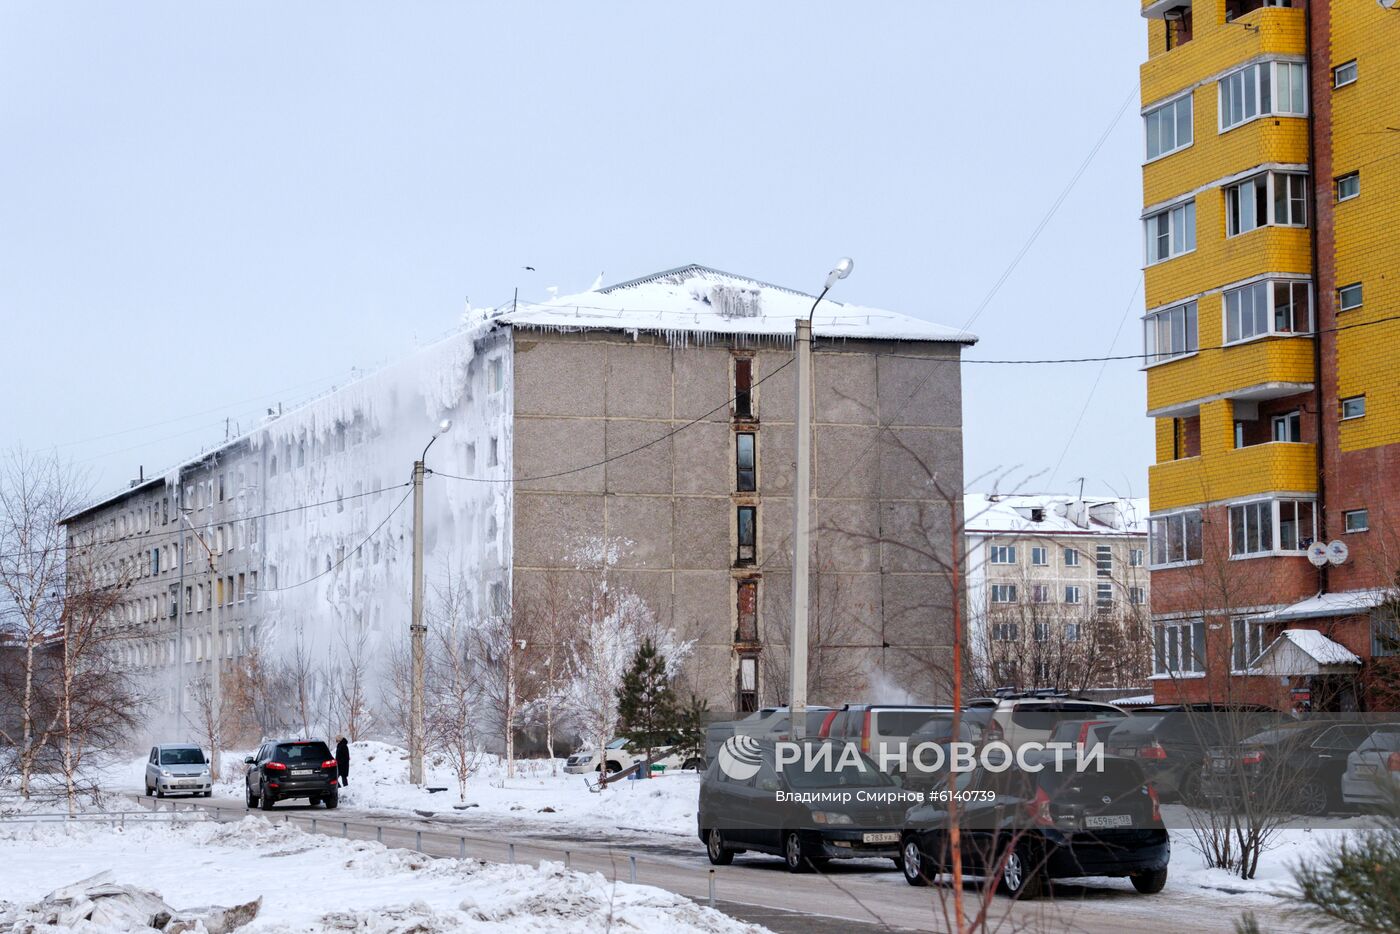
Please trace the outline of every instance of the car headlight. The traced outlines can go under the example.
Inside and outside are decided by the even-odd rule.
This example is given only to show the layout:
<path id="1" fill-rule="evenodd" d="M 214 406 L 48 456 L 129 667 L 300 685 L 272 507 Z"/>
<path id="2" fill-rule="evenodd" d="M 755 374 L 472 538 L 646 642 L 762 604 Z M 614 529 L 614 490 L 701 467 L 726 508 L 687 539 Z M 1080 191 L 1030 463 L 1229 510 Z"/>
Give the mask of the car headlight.
<path id="1" fill-rule="evenodd" d="M 594 758 L 590 755 L 586 755 L 582 756 L 579 756 L 577 760 L 580 764 L 585 763 L 591 762 Z"/>
<path id="2" fill-rule="evenodd" d="M 817 811 L 812 814 L 814 823 L 828 825 L 848 825 L 852 823 L 851 817 L 846 814 L 838 812 Z"/>
<path id="3" fill-rule="evenodd" d="M 162 777 L 166 777 L 167 778 L 171 777 L 171 771 L 162 769 L 160 773 Z"/>
<path id="4" fill-rule="evenodd" d="M 207 768 L 200 773 L 200 777 L 210 777 L 210 772 Z"/>

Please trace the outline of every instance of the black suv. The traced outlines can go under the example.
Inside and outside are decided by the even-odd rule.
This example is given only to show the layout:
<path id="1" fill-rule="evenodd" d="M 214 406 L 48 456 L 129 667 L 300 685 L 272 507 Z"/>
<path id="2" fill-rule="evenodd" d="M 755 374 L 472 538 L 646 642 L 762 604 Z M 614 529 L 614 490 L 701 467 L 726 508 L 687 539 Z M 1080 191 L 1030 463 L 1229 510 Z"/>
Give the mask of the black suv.
<path id="1" fill-rule="evenodd" d="M 254 756 L 245 757 L 244 761 L 249 767 L 244 778 L 247 808 L 258 806 L 269 811 L 276 801 L 292 798 L 306 798 L 312 806 L 323 802 L 329 810 L 338 806 L 338 781 L 337 762 L 325 742 L 318 740 L 289 740 L 264 743 Z"/>
<path id="2" fill-rule="evenodd" d="M 1128 876 L 1139 893 L 1153 894 L 1165 887 L 1170 851 L 1168 836 L 1161 819 L 1156 793 L 1135 762 L 1104 755 L 1097 766 L 1086 758 L 1083 772 L 1076 769 L 1076 757 L 1065 757 L 1062 771 L 1048 755 L 1035 772 L 1009 762 L 1001 772 L 981 766 L 955 775 L 955 790 L 936 780 L 926 783 L 931 799 L 909 809 L 901 839 L 901 857 L 898 862 L 909 885 L 925 886 L 936 876 L 951 870 L 949 806 L 943 799 L 955 793 L 959 796 L 960 846 L 964 871 L 998 884 L 1004 893 L 1016 898 L 1036 898 L 1045 891 L 1047 879 L 1094 876 Z"/>

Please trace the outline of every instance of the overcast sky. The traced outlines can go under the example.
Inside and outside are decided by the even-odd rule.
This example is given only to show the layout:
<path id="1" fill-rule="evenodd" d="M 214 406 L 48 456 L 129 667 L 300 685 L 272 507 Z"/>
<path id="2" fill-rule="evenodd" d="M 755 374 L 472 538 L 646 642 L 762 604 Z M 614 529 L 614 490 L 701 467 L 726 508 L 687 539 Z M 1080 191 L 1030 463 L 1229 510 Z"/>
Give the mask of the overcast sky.
<path id="1" fill-rule="evenodd" d="M 601 271 L 614 282 L 693 261 L 812 291 L 841 254 L 857 265 L 833 296 L 961 327 L 972 317 L 1106 129 L 1114 128 L 1073 191 L 976 321 L 972 359 L 1096 355 L 1140 350 L 1140 125 L 1135 90 L 1146 34 L 1132 4 L 1086 3 L 1074 13 L 1033 3 L 561 3 L 365 3 L 0 5 L 0 447 L 59 448 L 105 491 L 224 439 L 225 417 L 246 428 L 266 406 L 298 401 L 454 328 L 466 299 L 478 306 L 587 288 Z M 1020 489 L 1078 488 L 1144 495 L 1153 442 L 1142 373 L 1133 360 L 1100 367 L 965 366 L 966 476 L 980 489 L 1003 472 Z"/>

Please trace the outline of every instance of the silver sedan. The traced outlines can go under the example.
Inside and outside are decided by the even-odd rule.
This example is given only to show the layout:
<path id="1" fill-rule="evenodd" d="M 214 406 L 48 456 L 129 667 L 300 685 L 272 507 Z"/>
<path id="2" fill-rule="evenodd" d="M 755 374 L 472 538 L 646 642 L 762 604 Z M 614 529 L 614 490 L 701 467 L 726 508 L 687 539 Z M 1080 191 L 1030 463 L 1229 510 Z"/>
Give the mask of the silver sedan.
<path id="1" fill-rule="evenodd" d="M 208 760 L 201 747 L 190 744 L 166 744 L 152 747 L 148 756 L 145 769 L 144 788 L 145 794 L 163 797 L 169 794 L 186 794 L 210 797 L 212 793 L 212 780 Z"/>

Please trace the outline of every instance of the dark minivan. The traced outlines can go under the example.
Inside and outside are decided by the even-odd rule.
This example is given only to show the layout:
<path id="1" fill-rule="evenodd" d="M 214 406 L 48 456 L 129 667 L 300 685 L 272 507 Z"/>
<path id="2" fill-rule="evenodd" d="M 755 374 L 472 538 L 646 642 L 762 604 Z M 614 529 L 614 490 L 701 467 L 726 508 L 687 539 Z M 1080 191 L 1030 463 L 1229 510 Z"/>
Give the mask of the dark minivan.
<path id="1" fill-rule="evenodd" d="M 1152 895 L 1165 887 L 1170 851 L 1168 835 L 1162 822 L 1156 794 L 1135 762 L 1103 755 L 1101 770 L 1087 758 L 1085 771 L 1076 770 L 1073 757 L 1065 757 L 1066 768 L 1057 770 L 1048 755 L 1037 772 L 1013 763 L 1000 772 L 981 766 L 956 775 L 963 870 L 997 883 L 1004 893 L 1016 898 L 1037 898 L 1050 879 L 1091 876 L 1127 876 L 1139 892 Z M 928 802 L 910 808 L 901 838 L 901 868 L 909 885 L 926 886 L 937 875 L 951 871 L 948 794 L 938 782 L 924 786 L 936 792 Z"/>
<path id="2" fill-rule="evenodd" d="M 253 756 L 245 757 L 244 762 L 249 766 L 245 778 L 246 803 L 248 808 L 259 806 L 264 810 L 270 810 L 276 801 L 304 797 L 313 806 L 323 802 L 329 810 L 338 806 L 338 776 L 336 759 L 325 742 L 318 740 L 289 740 L 264 743 Z"/>
<path id="3" fill-rule="evenodd" d="M 801 762 L 777 767 L 774 740 L 754 739 L 744 744 L 746 754 L 736 756 L 720 752 L 702 777 L 697 818 L 698 834 L 713 865 L 731 864 L 735 854 L 751 850 L 781 856 L 790 872 L 805 872 L 831 859 L 856 858 L 887 858 L 899 861 L 899 827 L 907 802 L 899 802 L 900 786 L 852 745 L 818 739 L 804 740 L 804 748 L 828 750 L 830 767 L 803 768 Z"/>

